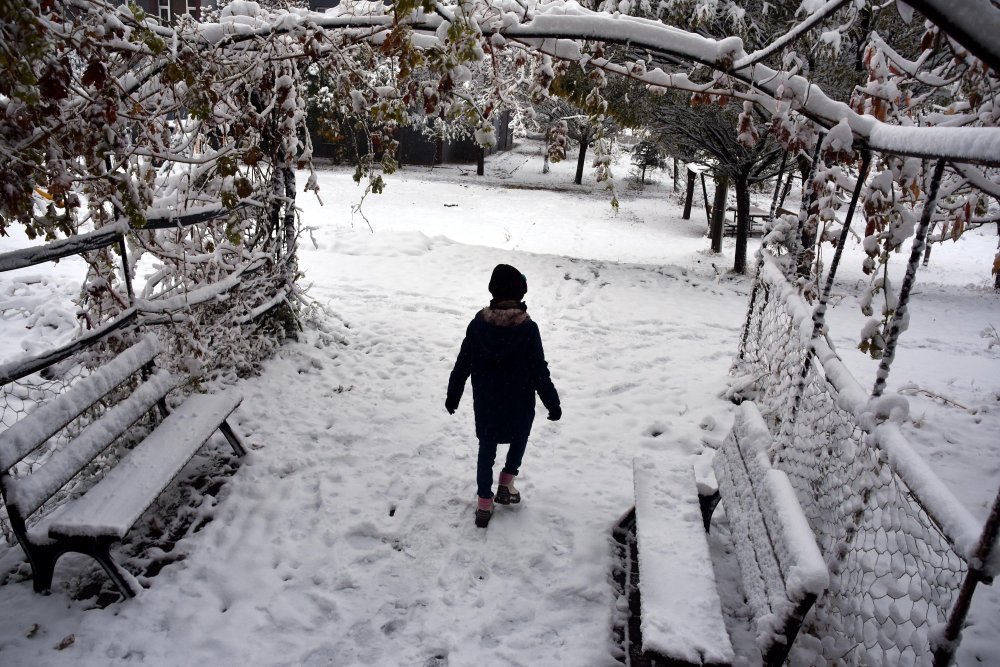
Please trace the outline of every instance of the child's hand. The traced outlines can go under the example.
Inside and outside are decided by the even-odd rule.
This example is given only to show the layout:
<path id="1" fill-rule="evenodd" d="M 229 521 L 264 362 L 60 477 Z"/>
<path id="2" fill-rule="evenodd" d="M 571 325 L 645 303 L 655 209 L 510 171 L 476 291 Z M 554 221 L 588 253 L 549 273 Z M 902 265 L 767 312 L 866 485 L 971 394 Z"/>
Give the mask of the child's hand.
<path id="1" fill-rule="evenodd" d="M 458 401 L 453 401 L 449 398 L 450 399 L 446 399 L 445 407 L 449 414 L 454 414 L 457 409 L 458 405 Z"/>
<path id="2" fill-rule="evenodd" d="M 558 406 L 553 409 L 549 411 L 548 420 L 553 421 L 559 421 L 562 415 L 561 407 Z"/>

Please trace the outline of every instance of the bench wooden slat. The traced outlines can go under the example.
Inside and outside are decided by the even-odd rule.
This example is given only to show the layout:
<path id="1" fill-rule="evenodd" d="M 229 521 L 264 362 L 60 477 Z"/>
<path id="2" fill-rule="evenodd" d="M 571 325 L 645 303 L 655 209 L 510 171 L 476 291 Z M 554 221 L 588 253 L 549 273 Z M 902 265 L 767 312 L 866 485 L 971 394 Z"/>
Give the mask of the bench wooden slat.
<path id="1" fill-rule="evenodd" d="M 634 460 L 636 532 L 641 583 L 641 626 L 643 649 L 671 659 L 697 664 L 731 664 L 734 659 L 734 652 L 724 622 L 704 527 L 693 466 L 684 456 L 665 454 L 656 458 L 640 457 Z"/>
<path id="2" fill-rule="evenodd" d="M 729 521 L 734 546 L 741 567 L 745 593 L 756 617 L 765 616 L 780 608 L 785 597 L 781 569 L 773 549 L 773 544 L 763 515 L 771 509 L 761 505 L 761 501 L 768 502 L 767 496 L 761 497 L 756 494 L 763 492 L 755 483 L 744 457 L 747 453 L 733 442 L 723 445 L 730 448 L 717 455 L 714 462 L 719 488 Z M 749 465 L 756 471 L 760 468 L 759 462 L 750 461 Z M 739 425 L 734 425 L 733 434 L 738 431 Z M 735 437 L 731 433 L 729 441 Z"/>
<path id="3" fill-rule="evenodd" d="M 8 503 L 15 506 L 22 517 L 29 516 L 59 489 L 110 445 L 172 390 L 181 384 L 183 379 L 164 370 L 158 370 L 134 392 L 125 399 L 111 408 L 97 420 L 86 427 L 73 441 L 50 456 L 40 468 L 21 478 L 9 480 L 6 485 Z"/>
<path id="4" fill-rule="evenodd" d="M 741 569 L 747 599 L 757 621 L 757 634 L 765 665 L 782 665 L 807 611 L 829 585 L 829 573 L 788 476 L 771 466 L 767 453 L 772 439 L 754 402 L 744 401 L 738 408 L 733 427 L 715 458 L 714 465 Z"/>
<path id="5" fill-rule="evenodd" d="M 127 455 L 96 485 L 80 498 L 68 504 L 50 524 L 49 535 L 55 538 L 90 537 L 121 539 L 152 502 L 196 452 L 219 427 L 220 422 L 229 416 L 240 404 L 242 397 L 233 391 L 222 394 L 193 395 L 162 422 L 160 426 Z"/>
<path id="6" fill-rule="evenodd" d="M 31 413 L 0 434 L 0 472 L 8 470 L 94 404 L 110 391 L 155 358 L 160 350 L 159 341 L 153 336 L 148 336 L 117 356 L 107 364 L 79 382 L 54 400 L 41 405 Z"/>
<path id="7" fill-rule="evenodd" d="M 815 536 L 800 505 L 794 488 L 785 473 L 772 467 L 767 453 L 771 446 L 771 436 L 755 402 L 745 402 L 745 407 L 741 406 L 741 436 L 755 451 L 743 455 L 749 469 L 757 468 L 752 477 L 758 499 L 768 504 L 761 511 L 772 539 L 774 551 L 782 571 L 787 597 L 796 602 L 807 594 L 821 595 L 829 585 L 829 571 L 816 543 Z"/>

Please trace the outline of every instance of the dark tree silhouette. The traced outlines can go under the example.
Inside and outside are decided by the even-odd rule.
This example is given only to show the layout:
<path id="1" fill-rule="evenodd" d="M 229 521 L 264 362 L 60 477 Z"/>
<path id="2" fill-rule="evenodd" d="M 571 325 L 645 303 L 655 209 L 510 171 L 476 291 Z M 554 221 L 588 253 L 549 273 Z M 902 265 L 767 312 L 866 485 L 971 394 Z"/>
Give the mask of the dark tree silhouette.
<path id="1" fill-rule="evenodd" d="M 637 144 L 633 149 L 632 163 L 640 172 L 640 182 L 644 184 L 647 170 L 660 169 L 665 168 L 666 162 L 663 150 L 656 142 L 645 140 Z"/>

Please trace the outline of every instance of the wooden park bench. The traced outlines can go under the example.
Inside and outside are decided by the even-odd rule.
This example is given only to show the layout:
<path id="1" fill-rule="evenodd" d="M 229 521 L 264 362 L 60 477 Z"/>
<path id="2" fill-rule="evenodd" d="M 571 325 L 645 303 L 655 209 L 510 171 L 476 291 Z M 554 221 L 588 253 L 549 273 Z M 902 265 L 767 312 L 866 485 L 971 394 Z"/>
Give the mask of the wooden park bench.
<path id="1" fill-rule="evenodd" d="M 745 402 L 738 407 L 735 423 L 714 460 L 719 495 L 703 487 L 699 490 L 690 458 L 677 454 L 639 458 L 634 463 L 636 505 L 616 527 L 616 540 L 625 545 L 627 586 L 631 616 L 627 631 L 633 665 L 732 665 L 737 656 L 726 631 L 707 541 L 707 530 L 719 496 L 724 504 L 743 580 L 743 589 L 754 618 L 758 648 L 764 665 L 777 666 L 783 664 L 807 612 L 829 584 L 828 571 L 787 476 L 770 465 L 767 454 L 770 435 L 754 403 Z"/>
<path id="2" fill-rule="evenodd" d="M 51 401 L 45 402 L 0 435 L 0 488 L 12 530 L 31 564 L 35 591 L 49 590 L 56 562 L 64 553 L 75 552 L 91 556 L 101 565 L 124 596 L 133 597 L 140 588 L 137 581 L 113 561 L 109 548 L 123 539 L 132 526 L 213 433 L 220 430 L 239 457 L 246 453 L 241 439 L 226 421 L 243 399 L 236 392 L 191 395 L 177 407 L 168 411 L 165 397 L 187 379 L 153 366 L 161 346 L 156 338 L 150 334 Z M 164 417 L 153 431 L 120 458 L 101 479 L 82 494 L 41 517 L 44 504 L 105 451 L 136 422 L 156 408 Z M 48 440 L 102 399 L 114 401 L 119 394 L 127 394 L 82 429 L 71 441 L 41 457 Z M 141 382 L 132 391 L 115 391 L 133 377 Z M 32 462 L 17 465 L 35 452 Z"/>

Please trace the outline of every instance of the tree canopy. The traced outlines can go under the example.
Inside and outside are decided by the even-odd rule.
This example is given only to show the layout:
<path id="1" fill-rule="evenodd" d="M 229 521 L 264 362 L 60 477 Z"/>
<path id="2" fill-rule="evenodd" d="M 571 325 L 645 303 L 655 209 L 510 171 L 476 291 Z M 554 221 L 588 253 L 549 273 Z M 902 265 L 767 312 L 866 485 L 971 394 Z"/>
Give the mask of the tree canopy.
<path id="1" fill-rule="evenodd" d="M 213 23 L 182 19 L 165 26 L 135 7 L 99 0 L 0 0 L 5 19 L 0 28 L 0 234 L 17 222 L 33 236 L 55 238 L 90 226 L 127 225 L 134 250 L 154 253 L 172 267 L 153 283 L 151 297 L 210 284 L 266 257 L 285 257 L 280 273 L 294 283 L 294 167 L 311 167 L 311 144 L 306 125 L 308 84 L 347 123 L 368 123 L 372 143 L 392 143 L 391 129 L 406 124 L 430 125 L 446 132 L 468 127 L 483 146 L 494 143 L 491 116 L 524 98 L 545 99 L 570 70 L 587 74 L 587 111 L 596 123 L 611 115 L 608 80 L 626 80 L 654 95 L 677 91 L 702 104 L 732 103 L 743 109 L 732 132 L 748 151 L 762 140 L 796 153 L 820 145 L 823 163 L 813 188 L 846 187 L 862 149 L 880 156 L 863 199 L 872 272 L 876 274 L 915 227 L 929 179 L 928 158 L 947 161 L 935 220 L 938 238 L 958 238 L 969 227 L 1000 221 L 1000 127 L 997 90 L 1000 49 L 994 37 L 1000 11 L 984 0 L 965 13 L 952 11 L 946 0 L 914 0 L 908 4 L 931 19 L 921 24 L 916 13 L 889 21 L 880 3 L 837 0 L 752 5 L 702 0 L 672 0 L 656 5 L 624 2 L 588 9 L 575 2 L 508 0 L 345 2 L 323 15 L 300 9 L 269 10 L 245 0 L 224 6 Z M 94 322 L 111 317 L 124 304 L 109 257 L 94 257 L 83 300 Z M 146 220 L 218 212 L 210 232 L 144 230 Z M 392 150 L 382 150 L 359 162 L 356 176 L 375 191 L 384 186 L 381 174 L 393 171 Z M 835 207 L 815 207 L 801 226 L 814 236 Z M 597 177 L 613 183 L 609 159 L 598 152 Z"/>

